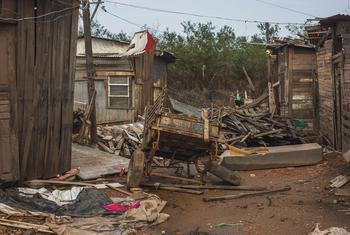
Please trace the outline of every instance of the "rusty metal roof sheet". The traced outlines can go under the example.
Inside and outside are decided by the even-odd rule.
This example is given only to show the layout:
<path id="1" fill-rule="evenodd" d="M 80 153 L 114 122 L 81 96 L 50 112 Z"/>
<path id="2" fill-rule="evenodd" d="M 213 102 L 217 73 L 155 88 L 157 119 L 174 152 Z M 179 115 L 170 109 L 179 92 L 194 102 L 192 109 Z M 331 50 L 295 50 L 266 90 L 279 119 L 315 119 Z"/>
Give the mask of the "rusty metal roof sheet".
<path id="1" fill-rule="evenodd" d="M 341 14 L 337 14 L 337 15 L 332 16 L 325 18 L 324 18 L 319 21 L 322 26 L 329 25 L 331 25 L 338 21 L 350 21 L 350 15 Z"/>
<path id="2" fill-rule="evenodd" d="M 271 44 L 266 44 L 266 48 L 271 49 L 277 49 L 286 46 L 291 46 L 305 48 L 309 49 L 313 49 L 316 47 L 312 44 L 309 44 L 302 40 L 298 40 L 294 39 L 292 40 L 288 39 L 284 39 L 282 40 L 277 40 L 275 43 Z"/>

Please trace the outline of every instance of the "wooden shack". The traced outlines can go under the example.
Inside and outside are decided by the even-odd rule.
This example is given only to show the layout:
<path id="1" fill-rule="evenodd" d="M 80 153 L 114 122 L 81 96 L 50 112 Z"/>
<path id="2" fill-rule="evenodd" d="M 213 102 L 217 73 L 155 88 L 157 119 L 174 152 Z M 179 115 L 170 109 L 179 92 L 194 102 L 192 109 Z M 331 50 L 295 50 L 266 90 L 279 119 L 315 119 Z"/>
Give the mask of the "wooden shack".
<path id="1" fill-rule="evenodd" d="M 138 116 L 143 114 L 146 105 L 151 104 L 160 93 L 167 83 L 167 65 L 175 60 L 174 56 L 167 52 L 157 50 L 153 52 L 137 53 L 126 56 L 121 56 L 129 49 L 130 43 L 117 40 L 96 37 L 92 37 L 92 45 L 95 69 L 96 70 L 95 87 L 97 93 L 96 100 L 96 116 L 98 124 L 113 123 L 122 123 L 133 122 Z M 84 38 L 80 37 L 77 43 L 77 58 L 75 82 L 74 107 L 76 109 L 87 104 L 88 98 L 86 71 L 85 49 Z"/>
<path id="2" fill-rule="evenodd" d="M 343 152 L 350 149 L 350 15 L 336 15 L 321 20 L 318 25 L 307 27 L 307 30 L 310 42 L 316 45 L 317 59 L 317 72 L 318 78 L 319 100 L 320 132 L 336 149 Z"/>
<path id="3" fill-rule="evenodd" d="M 73 99 L 73 83 L 75 62 L 76 40 L 79 0 L 1 0 L 0 5 L 0 61 L 1 66 L 0 75 L 0 183 L 27 178 L 51 177 L 64 172 L 70 168 L 71 160 L 71 143 Z"/>
<path id="4" fill-rule="evenodd" d="M 271 52 L 270 58 L 272 59 L 271 70 L 273 75 L 272 82 L 278 82 L 276 98 L 277 98 L 277 109 L 280 115 L 292 119 L 300 120 L 304 121 L 307 126 L 305 129 L 317 131 L 318 127 L 318 120 L 316 100 L 317 96 L 316 65 L 316 55 L 314 46 L 305 43 L 301 41 L 279 41 L 278 43 L 269 45 L 267 47 Z"/>

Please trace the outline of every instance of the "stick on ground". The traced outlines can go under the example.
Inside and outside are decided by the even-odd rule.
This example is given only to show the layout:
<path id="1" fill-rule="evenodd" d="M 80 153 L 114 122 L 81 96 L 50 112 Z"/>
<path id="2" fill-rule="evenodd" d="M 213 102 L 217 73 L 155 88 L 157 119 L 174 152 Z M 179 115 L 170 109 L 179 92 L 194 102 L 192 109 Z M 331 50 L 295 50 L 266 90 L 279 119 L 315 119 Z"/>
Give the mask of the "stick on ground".
<path id="1" fill-rule="evenodd" d="M 203 189 L 222 190 L 235 190 L 254 191 L 261 191 L 268 190 L 268 188 L 267 187 L 251 186 L 240 186 L 222 185 L 195 185 L 177 184 L 171 184 L 155 183 L 162 186 L 171 187 L 181 188 L 188 189 Z"/>
<path id="2" fill-rule="evenodd" d="M 213 201 L 224 200 L 228 200 L 240 198 L 251 196 L 255 196 L 267 194 L 272 193 L 288 191 L 292 188 L 289 186 L 285 186 L 285 187 L 277 189 L 261 191 L 257 192 L 244 193 L 235 195 L 228 195 L 213 197 L 205 197 L 204 196 L 203 201 L 208 202 Z"/>

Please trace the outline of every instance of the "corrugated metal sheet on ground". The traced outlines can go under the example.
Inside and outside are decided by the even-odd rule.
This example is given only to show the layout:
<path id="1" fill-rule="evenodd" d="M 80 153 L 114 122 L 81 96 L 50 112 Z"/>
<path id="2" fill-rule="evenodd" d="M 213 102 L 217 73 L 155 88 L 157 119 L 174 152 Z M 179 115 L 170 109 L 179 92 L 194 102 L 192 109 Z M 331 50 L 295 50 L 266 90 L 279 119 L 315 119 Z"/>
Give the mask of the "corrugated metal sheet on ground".
<path id="1" fill-rule="evenodd" d="M 88 147 L 73 143 L 72 146 L 72 168 L 76 168 L 80 167 L 80 171 L 78 175 L 82 180 L 94 179 L 106 175 L 116 174 L 120 172 L 124 167 L 126 171 L 129 163 L 129 159 L 114 154 L 110 154 L 99 150 L 95 148 Z"/>
<path id="2" fill-rule="evenodd" d="M 197 117 L 201 117 L 201 111 L 200 109 L 195 107 L 181 102 L 176 100 L 169 97 L 169 99 L 173 109 L 178 112 L 191 116 Z"/>

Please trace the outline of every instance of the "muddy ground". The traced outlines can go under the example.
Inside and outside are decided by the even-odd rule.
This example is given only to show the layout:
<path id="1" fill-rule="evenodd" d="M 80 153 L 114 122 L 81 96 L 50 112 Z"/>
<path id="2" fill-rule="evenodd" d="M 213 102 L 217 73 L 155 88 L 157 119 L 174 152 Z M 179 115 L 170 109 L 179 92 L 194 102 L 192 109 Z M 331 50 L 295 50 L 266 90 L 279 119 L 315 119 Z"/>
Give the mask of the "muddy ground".
<path id="1" fill-rule="evenodd" d="M 346 228 L 350 231 L 350 216 L 341 210 L 350 209 L 350 197 L 347 198 L 336 196 L 326 188 L 330 180 L 341 173 L 349 173 L 350 168 L 343 161 L 341 156 L 327 156 L 324 163 L 314 166 L 240 172 L 243 180 L 242 185 L 278 187 L 288 185 L 293 189 L 287 192 L 219 202 L 202 202 L 202 195 L 192 195 L 180 193 L 161 191 L 152 191 L 168 202 L 164 212 L 170 214 L 170 220 L 165 223 L 153 228 L 144 230 L 139 234 L 188 234 L 194 231 L 205 232 L 212 234 L 241 234 L 245 235 L 256 234 L 308 234 L 318 222 L 322 229 L 333 226 Z M 236 191 L 205 191 L 204 196 L 214 196 L 239 193 Z M 221 223 L 236 224 L 232 227 L 215 227 Z M 342 187 L 350 189 L 350 183 Z"/>
<path id="2" fill-rule="evenodd" d="M 137 234 L 178 234 L 198 234 L 202 235 L 211 234 L 238 234 L 242 235 L 259 234 L 279 235 L 292 234 L 307 234 L 312 231 L 316 223 L 323 229 L 333 226 L 346 228 L 350 231 L 350 215 L 341 210 L 350 210 L 350 198 L 336 196 L 327 187 L 330 180 L 340 174 L 350 173 L 350 167 L 346 165 L 341 156 L 327 156 L 323 163 L 314 166 L 240 172 L 243 181 L 241 185 L 277 187 L 291 186 L 291 191 L 219 202 L 202 202 L 202 196 L 216 196 L 228 194 L 236 194 L 240 191 L 207 191 L 202 195 L 195 195 L 164 191 L 146 190 L 150 192 L 156 194 L 168 202 L 164 212 L 170 214 L 170 219 L 166 222 L 157 226 L 138 230 Z M 0 234 L 22 234 L 24 230 L 5 227 L 0 226 Z M 44 219 L 24 218 L 12 218 L 13 219 L 40 224 L 44 223 Z M 209 176 L 210 183 L 222 183 L 215 176 Z M 115 191 L 105 190 L 112 197 L 123 195 Z M 221 223 L 233 224 L 233 227 L 216 227 Z M 125 184 L 125 177 L 112 179 Z M 153 178 L 154 181 L 162 181 L 168 183 L 172 181 L 157 178 Z M 342 188 L 350 188 L 350 182 Z M 1 218 L 6 216 L 0 214 Z"/>

